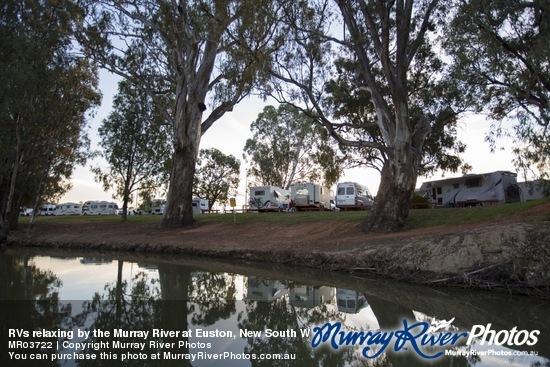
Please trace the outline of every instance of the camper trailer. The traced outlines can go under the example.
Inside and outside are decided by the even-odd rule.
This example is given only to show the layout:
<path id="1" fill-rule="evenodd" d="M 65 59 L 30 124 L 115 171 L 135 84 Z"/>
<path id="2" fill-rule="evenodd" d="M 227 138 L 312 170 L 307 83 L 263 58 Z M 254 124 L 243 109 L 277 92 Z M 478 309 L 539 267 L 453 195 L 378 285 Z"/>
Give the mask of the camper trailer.
<path id="1" fill-rule="evenodd" d="M 165 201 L 160 199 L 153 199 L 151 203 L 151 210 L 150 214 L 153 215 L 163 215 L 165 211 Z"/>
<path id="2" fill-rule="evenodd" d="M 534 180 L 536 181 L 523 182 L 519 182 L 518 185 L 521 191 L 521 202 L 540 199 L 546 196 L 550 196 L 550 181 L 546 180 Z"/>
<path id="3" fill-rule="evenodd" d="M 82 209 L 82 215 L 116 215 L 118 211 L 118 206 L 115 202 L 99 201 L 88 201 L 83 204 Z"/>
<path id="4" fill-rule="evenodd" d="M 67 215 L 81 215 L 82 213 L 82 204 L 78 203 L 60 203 L 62 204 L 57 204 L 54 211 L 54 215 L 58 216 Z"/>
<path id="5" fill-rule="evenodd" d="M 44 216 L 53 216 L 56 206 L 53 204 L 45 204 L 40 206 L 38 211 L 39 215 Z"/>
<path id="6" fill-rule="evenodd" d="M 333 196 L 330 189 L 316 184 L 308 183 L 296 184 L 290 187 L 291 195 L 292 200 L 296 209 L 299 210 L 307 208 L 318 208 L 327 210 L 331 210 L 331 205 L 330 201 L 332 196 Z"/>
<path id="7" fill-rule="evenodd" d="M 461 177 L 450 178 L 441 180 L 431 181 L 423 183 L 419 191 L 423 196 L 427 198 L 432 206 L 453 207 L 478 206 L 500 204 L 520 201 L 520 190 L 517 184 L 516 178 L 517 174 L 506 171 L 497 171 L 495 172 L 480 174 L 468 174 Z"/>
<path id="8" fill-rule="evenodd" d="M 249 188 L 250 194 L 249 204 L 251 210 L 262 211 L 272 211 L 285 210 L 289 208 L 290 197 L 290 193 L 289 191 L 276 186 L 254 186 Z"/>
<path id="9" fill-rule="evenodd" d="M 369 208 L 374 205 L 374 201 L 372 195 L 367 187 L 354 182 L 337 183 L 336 206 L 341 209 L 354 208 Z"/>
<path id="10" fill-rule="evenodd" d="M 209 210 L 209 200 L 196 197 L 192 199 L 192 208 L 193 214 L 201 214 Z"/>

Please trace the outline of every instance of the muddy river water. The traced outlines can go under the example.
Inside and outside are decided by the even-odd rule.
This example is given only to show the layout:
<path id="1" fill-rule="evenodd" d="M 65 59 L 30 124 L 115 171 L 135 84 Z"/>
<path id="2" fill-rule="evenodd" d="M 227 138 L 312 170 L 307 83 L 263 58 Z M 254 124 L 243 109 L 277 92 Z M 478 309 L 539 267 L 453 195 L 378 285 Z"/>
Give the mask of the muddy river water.
<path id="1" fill-rule="evenodd" d="M 1 366 L 338 366 L 550 366 L 550 301 L 531 297 L 512 296 L 508 294 L 443 288 L 432 288 L 346 274 L 268 264 L 156 255 L 68 252 L 49 250 L 4 248 L 0 250 Z"/>

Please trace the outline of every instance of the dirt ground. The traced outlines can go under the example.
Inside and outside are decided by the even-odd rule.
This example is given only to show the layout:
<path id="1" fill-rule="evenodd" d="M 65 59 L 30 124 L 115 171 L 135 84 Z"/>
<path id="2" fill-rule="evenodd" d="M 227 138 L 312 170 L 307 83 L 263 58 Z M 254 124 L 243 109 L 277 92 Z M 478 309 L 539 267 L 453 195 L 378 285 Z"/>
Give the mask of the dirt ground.
<path id="1" fill-rule="evenodd" d="M 97 251 L 137 251 L 155 253 L 183 253 L 199 255 L 275 262 L 357 273 L 379 274 L 386 277 L 428 284 L 464 286 L 491 289 L 501 289 L 509 292 L 550 297 L 550 203 L 534 207 L 524 217 L 459 226 L 441 226 L 410 230 L 389 234 L 365 234 L 356 225 L 336 220 L 327 222 L 298 224 L 284 227 L 276 224 L 257 223 L 244 225 L 206 224 L 199 223 L 191 228 L 167 230 L 159 230 L 154 225 L 117 222 L 38 223 L 29 237 L 25 229 L 12 232 L 9 245 L 23 245 L 86 249 Z"/>

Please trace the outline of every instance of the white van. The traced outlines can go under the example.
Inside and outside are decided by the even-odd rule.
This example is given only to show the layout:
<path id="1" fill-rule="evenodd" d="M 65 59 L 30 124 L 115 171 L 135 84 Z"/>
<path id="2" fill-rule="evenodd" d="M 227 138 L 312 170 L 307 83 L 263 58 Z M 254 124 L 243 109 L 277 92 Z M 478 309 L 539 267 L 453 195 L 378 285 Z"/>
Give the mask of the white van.
<path id="1" fill-rule="evenodd" d="M 355 207 L 372 207 L 374 203 L 373 197 L 367 187 L 354 182 L 345 182 L 341 183 L 338 183 L 337 188 L 336 201 L 336 205 L 338 208 Z"/>

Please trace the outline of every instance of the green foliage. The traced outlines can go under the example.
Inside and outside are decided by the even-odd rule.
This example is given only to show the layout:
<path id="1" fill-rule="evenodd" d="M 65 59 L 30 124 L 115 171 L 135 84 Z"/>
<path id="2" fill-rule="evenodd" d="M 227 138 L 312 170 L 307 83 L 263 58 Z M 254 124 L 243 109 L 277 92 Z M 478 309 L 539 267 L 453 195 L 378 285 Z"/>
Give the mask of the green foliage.
<path id="1" fill-rule="evenodd" d="M 0 204 L 3 231 L 7 231 L 6 224 L 10 220 L 12 228 L 16 226 L 19 205 L 36 206 L 42 201 L 55 198 L 70 188 L 69 178 L 75 165 L 84 163 L 88 155 L 88 140 L 86 134 L 86 112 L 99 103 L 100 95 L 97 90 L 96 70 L 88 61 L 73 54 L 74 27 L 82 18 L 82 10 L 72 1 L 51 1 L 27 0 L 4 2 L 0 8 L 0 83 L 2 87 L 0 93 Z"/>
<path id="2" fill-rule="evenodd" d="M 119 85 L 119 90 L 113 101 L 114 110 L 103 122 L 98 132 L 101 139 L 100 144 L 102 148 L 101 154 L 107 161 L 108 165 L 107 169 L 97 166 L 92 169 L 98 182 L 102 184 L 106 191 L 111 188 L 115 188 L 115 198 L 123 199 L 123 218 L 126 219 L 125 214 L 133 192 L 139 190 L 142 197 L 148 197 L 168 180 L 171 153 L 170 146 L 170 135 L 158 110 L 146 93 L 140 89 L 134 87 L 126 81 L 121 81 Z"/>
<path id="3" fill-rule="evenodd" d="M 343 160 L 329 140 L 326 130 L 298 109 L 290 105 L 282 105 L 276 109 L 272 106 L 265 107 L 263 111 L 251 125 L 253 137 L 247 140 L 244 149 L 244 156 L 250 163 L 249 175 L 253 176 L 261 185 L 274 185 L 288 189 L 294 182 L 323 182 L 325 186 L 330 186 L 336 182 L 343 167 Z"/>
<path id="4" fill-rule="evenodd" d="M 487 112 L 493 121 L 492 127 L 487 137 L 493 146 L 500 136 L 512 136 L 517 144 L 515 149 L 517 168 L 523 171 L 529 171 L 534 167 L 540 175 L 547 175 L 550 167 L 550 136 L 548 130 L 550 119 L 550 30 L 550 3 L 545 0 L 536 0 L 531 2 L 511 0 L 489 1 L 472 0 L 460 2 L 455 10 L 455 16 L 445 35 L 446 40 L 445 45 L 447 51 L 453 58 L 453 76 L 457 79 L 464 101 L 479 111 Z M 505 128 L 511 122 L 512 128 Z"/>
<path id="5" fill-rule="evenodd" d="M 438 170 L 455 172 L 464 164 L 459 155 L 465 151 L 465 145 L 457 139 L 456 130 L 459 111 L 463 108 L 456 88 L 453 83 L 443 78 L 434 78 L 433 75 L 443 76 L 444 70 L 442 62 L 427 45 L 423 45 L 417 54 L 414 65 L 409 73 L 409 111 L 412 127 L 416 126 L 424 119 L 429 119 L 430 132 L 422 146 L 423 152 L 418 171 L 418 175 L 426 175 Z M 378 117 L 371 95 L 366 89 L 357 87 L 360 80 L 357 75 L 358 63 L 346 57 L 340 57 L 336 62 L 336 77 L 327 83 L 324 103 L 338 123 L 333 123 L 334 133 L 350 141 L 361 142 L 360 146 L 353 144 L 343 144 L 342 148 L 349 156 L 354 165 L 362 165 L 371 167 L 380 171 L 388 158 L 384 151 L 387 145 L 376 121 Z M 383 88 L 384 99 L 391 100 L 389 88 Z"/>
<path id="6" fill-rule="evenodd" d="M 202 149 L 199 154 L 199 158 L 197 162 L 197 168 L 194 181 L 194 195 L 209 200 L 209 206 L 211 209 L 214 203 L 222 204 L 227 203 L 230 195 L 235 195 L 239 183 L 240 163 L 233 155 L 226 155 L 216 148 Z"/>

